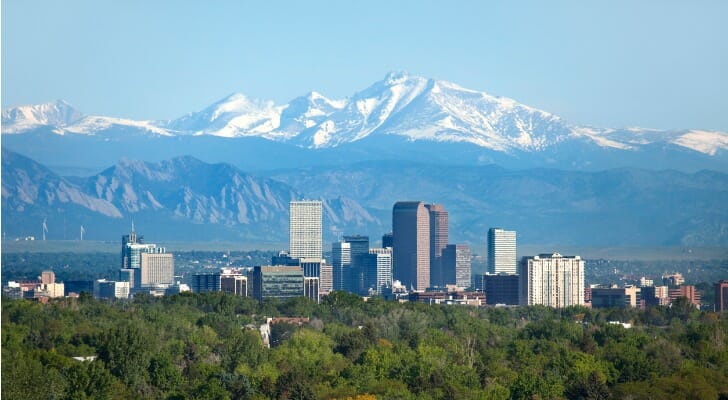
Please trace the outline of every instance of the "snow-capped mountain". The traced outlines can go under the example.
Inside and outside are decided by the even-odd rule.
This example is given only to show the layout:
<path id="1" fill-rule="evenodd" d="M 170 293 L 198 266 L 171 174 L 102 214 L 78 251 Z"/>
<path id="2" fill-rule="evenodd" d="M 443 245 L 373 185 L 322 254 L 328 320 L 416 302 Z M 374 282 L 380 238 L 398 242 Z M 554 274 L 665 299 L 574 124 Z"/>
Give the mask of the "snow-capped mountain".
<path id="1" fill-rule="evenodd" d="M 21 106 L 3 110 L 2 115 L 2 133 L 14 133 L 26 131 L 41 126 L 55 126 L 62 127 L 67 126 L 83 118 L 85 116 L 63 100 L 56 100 L 58 101 L 37 105 Z"/>
<path id="2" fill-rule="evenodd" d="M 286 133 L 286 137 L 293 137 L 308 129 L 318 127 L 331 115 L 337 111 L 341 110 L 346 104 L 345 100 L 341 101 L 331 100 L 316 92 L 311 92 L 307 95 L 296 98 L 290 102 L 282 111 L 278 130 Z"/>
<path id="3" fill-rule="evenodd" d="M 665 131 L 636 128 L 614 129 L 573 125 L 557 116 L 519 103 L 514 100 L 464 88 L 449 82 L 394 72 L 348 99 L 332 100 L 316 92 L 297 98 L 284 105 L 277 105 L 270 101 L 253 99 L 237 92 L 201 110 L 171 121 L 142 121 L 96 116 L 84 116 L 64 102 L 35 106 L 24 106 L 5 110 L 2 115 L 3 133 L 23 133 L 44 128 L 58 134 L 76 134 L 117 136 L 130 134 L 160 136 L 209 136 L 229 138 L 254 137 L 311 149 L 333 148 L 375 138 L 401 138 L 408 142 L 453 143 L 472 145 L 484 150 L 512 155 L 519 153 L 542 153 L 549 149 L 565 146 L 590 147 L 636 153 L 647 147 L 671 148 L 692 151 L 712 157 L 728 152 L 728 133 L 699 130 Z"/>
<path id="4" fill-rule="evenodd" d="M 261 136 L 273 139 L 277 135 L 273 134 L 280 124 L 281 107 L 275 105 L 270 101 L 264 101 L 250 98 L 240 93 L 234 93 L 199 112 L 194 112 L 168 123 L 165 127 L 177 133 L 199 135 L 206 134 L 225 137 L 246 136 Z"/>
<path id="5" fill-rule="evenodd" d="M 66 133 L 92 135 L 119 129 L 131 129 L 154 134 L 168 136 L 172 134 L 152 121 L 139 121 L 128 119 L 100 116 L 87 116 L 74 108 L 63 100 L 38 105 L 22 106 L 7 109 L 2 112 L 2 134 L 21 133 L 44 127 L 51 127 L 55 133 L 62 135 Z"/>

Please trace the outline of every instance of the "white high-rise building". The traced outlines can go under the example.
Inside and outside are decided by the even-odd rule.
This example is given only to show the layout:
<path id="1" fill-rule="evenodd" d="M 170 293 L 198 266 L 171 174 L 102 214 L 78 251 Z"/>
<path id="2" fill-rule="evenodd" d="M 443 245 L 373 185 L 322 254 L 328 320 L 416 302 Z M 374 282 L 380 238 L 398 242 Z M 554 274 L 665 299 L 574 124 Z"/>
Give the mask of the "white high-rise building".
<path id="1" fill-rule="evenodd" d="M 509 274 L 517 274 L 516 231 L 509 231 L 499 228 L 491 228 L 488 232 L 488 272 L 492 274 L 506 273 Z"/>
<path id="2" fill-rule="evenodd" d="M 520 305 L 543 305 L 558 308 L 584 304 L 584 290 L 585 286 L 584 275 L 584 261 L 579 256 L 569 257 L 557 253 L 528 257 L 524 257 L 521 263 L 520 274 Z"/>
<path id="3" fill-rule="evenodd" d="M 342 241 L 332 243 L 333 290 L 351 290 L 351 278 L 352 273 L 351 268 L 351 243 Z"/>
<path id="4" fill-rule="evenodd" d="M 322 201 L 290 201 L 289 243 L 290 257 L 295 258 L 322 259 Z"/>
<path id="5" fill-rule="evenodd" d="M 384 287 L 392 287 L 392 248 L 375 248 L 369 249 L 369 253 L 364 265 L 365 269 L 364 275 L 366 289 L 371 289 L 379 295 Z"/>

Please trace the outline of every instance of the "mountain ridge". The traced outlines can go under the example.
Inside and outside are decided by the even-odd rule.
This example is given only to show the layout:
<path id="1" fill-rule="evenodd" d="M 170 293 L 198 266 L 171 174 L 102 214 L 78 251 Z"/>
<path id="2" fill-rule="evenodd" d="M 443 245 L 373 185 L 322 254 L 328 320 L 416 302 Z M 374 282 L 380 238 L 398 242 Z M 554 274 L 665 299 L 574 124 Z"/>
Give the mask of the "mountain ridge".
<path id="1" fill-rule="evenodd" d="M 489 150 L 508 154 L 546 152 L 564 143 L 582 143 L 607 150 L 638 151 L 652 145 L 685 149 L 713 157 L 724 157 L 728 152 L 728 133 L 696 129 L 664 131 L 641 128 L 600 128 L 574 125 L 553 114 L 519 103 L 512 99 L 464 88 L 451 82 L 415 76 L 400 72 L 390 74 L 345 100 L 332 100 L 314 91 L 296 98 L 287 104 L 277 105 L 271 101 L 254 99 L 239 93 L 234 93 L 201 110 L 170 121 L 137 121 L 120 118 L 84 115 L 64 102 L 49 103 L 54 105 L 20 106 L 2 112 L 3 134 L 20 134 L 50 127 L 53 133 L 109 136 L 115 133 L 160 136 L 196 136 L 207 135 L 230 138 L 255 137 L 312 149 L 334 148 L 358 142 L 369 137 L 388 135 L 402 136 L 409 141 L 431 141 L 444 144 L 467 143 Z"/>
<path id="2" fill-rule="evenodd" d="M 26 157 L 3 148 L 2 153 L 2 216 L 4 232 L 21 237 L 31 235 L 37 220 L 48 219 L 49 225 L 85 225 L 88 232 L 106 231 L 106 240 L 114 230 L 127 225 L 130 220 L 150 226 L 148 232 L 189 239 L 203 237 L 207 240 L 232 238 L 266 240 L 279 240 L 288 234 L 288 202 L 306 197 L 301 191 L 294 190 L 286 184 L 263 177 L 255 177 L 225 163 L 209 164 L 190 156 L 180 157 L 157 163 L 126 159 L 90 177 L 69 179 L 58 176 L 42 165 Z M 338 195 L 331 199 L 323 198 L 325 205 L 324 218 L 334 230 L 338 226 L 365 229 L 370 225 L 377 226 L 378 222 L 366 209 L 353 200 Z M 325 232 L 330 236 L 336 232 Z"/>
<path id="3" fill-rule="evenodd" d="M 324 237 L 326 241 L 336 240 L 342 234 L 368 234 L 373 243 L 391 227 L 391 207 L 397 200 L 414 199 L 443 204 L 450 214 L 450 238 L 457 243 L 483 244 L 488 227 L 502 226 L 519 231 L 520 243 L 552 243 L 562 245 L 699 246 L 728 245 L 728 174 L 709 170 L 691 173 L 677 171 L 624 168 L 592 172 L 539 168 L 516 170 L 494 165 L 468 166 L 392 160 L 377 162 L 365 161 L 346 165 L 316 166 L 259 171 L 252 175 L 226 163 L 209 163 L 187 156 L 152 163 L 125 158 L 91 177 L 62 178 L 41 164 L 3 148 L 2 159 L 2 229 L 10 237 L 38 236 L 41 221 L 48 220 L 49 239 L 62 239 L 60 227 L 84 225 L 88 240 L 117 240 L 119 232 L 126 232 L 132 218 L 149 235 L 165 240 L 285 242 L 287 238 L 289 200 L 321 198 L 324 206 Z"/>

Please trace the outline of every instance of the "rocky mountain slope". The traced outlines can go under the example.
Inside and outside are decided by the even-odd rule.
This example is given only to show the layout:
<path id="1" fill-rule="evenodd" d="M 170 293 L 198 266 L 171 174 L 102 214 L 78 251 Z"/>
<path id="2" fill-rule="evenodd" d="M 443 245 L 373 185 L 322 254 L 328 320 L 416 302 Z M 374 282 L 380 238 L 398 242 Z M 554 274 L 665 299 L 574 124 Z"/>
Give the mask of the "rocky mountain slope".
<path id="1" fill-rule="evenodd" d="M 38 235 L 36 231 L 43 219 L 48 219 L 49 238 L 62 239 L 61 226 L 65 226 L 66 238 L 73 238 L 80 225 L 85 225 L 86 238 L 113 239 L 134 220 L 146 233 L 187 240 L 231 240 L 246 239 L 262 241 L 285 241 L 288 233 L 288 202 L 294 199 L 303 199 L 305 195 L 280 182 L 247 174 L 228 164 L 208 164 L 191 157 L 181 157 L 157 163 L 149 163 L 126 159 L 120 160 L 116 165 L 88 178 L 61 178 L 41 165 L 23 156 L 3 149 L 2 158 L 2 216 L 3 232 L 13 236 Z M 359 230 L 378 229 L 379 221 L 354 200 L 339 195 L 324 199 L 327 236 L 335 237 L 339 230 Z"/>
<path id="2" fill-rule="evenodd" d="M 453 242 L 467 242 L 483 248 L 488 227 L 499 226 L 517 230 L 520 243 L 552 244 L 557 251 L 559 245 L 632 246 L 680 245 L 685 246 L 726 246 L 728 240 L 728 174 L 711 171 L 689 173 L 628 168 L 593 172 L 538 169 L 513 170 L 495 166 L 451 166 L 397 161 L 356 163 L 345 167 L 313 167 L 275 170 L 249 175 L 228 164 L 209 164 L 188 156 L 152 163 L 126 159 L 90 177 L 60 177 L 35 161 L 3 149 L 2 182 L 2 230 L 9 237 L 40 236 L 42 220 L 48 220 L 48 239 L 77 239 L 80 224 L 85 227 L 87 239 L 117 240 L 120 233 L 128 230 L 132 220 L 147 236 L 171 240 L 265 242 L 286 243 L 288 231 L 288 202 L 293 199 L 322 198 L 324 203 L 324 229 L 326 241 L 332 241 L 342 234 L 369 234 L 374 245 L 383 233 L 391 230 L 391 207 L 398 200 L 420 200 L 443 204 L 450 214 L 450 237 Z"/>

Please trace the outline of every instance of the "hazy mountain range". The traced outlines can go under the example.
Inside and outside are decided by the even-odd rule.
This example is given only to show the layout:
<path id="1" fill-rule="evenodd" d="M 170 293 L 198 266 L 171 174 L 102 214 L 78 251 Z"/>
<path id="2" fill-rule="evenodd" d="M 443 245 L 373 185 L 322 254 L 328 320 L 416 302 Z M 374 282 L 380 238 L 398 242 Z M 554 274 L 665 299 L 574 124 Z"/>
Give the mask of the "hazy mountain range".
<path id="1" fill-rule="evenodd" d="M 728 170 L 728 134 L 700 129 L 667 131 L 638 128 L 613 129 L 574 125 L 555 115 L 518 103 L 511 99 L 463 88 L 453 83 L 400 73 L 390 73 L 382 80 L 346 99 L 334 100 L 313 92 L 281 105 L 235 93 L 201 110 L 170 121 L 140 121 L 102 116 L 87 116 L 63 101 L 48 104 L 16 107 L 2 111 L 3 145 L 54 166 L 100 168 L 128 155 L 153 162 L 181 155 L 190 155 L 211 161 L 225 161 L 246 169 L 335 164 L 345 161 L 390 160 L 431 161 L 474 165 L 497 163 L 508 167 L 523 168 L 544 166 L 572 169 L 599 169 L 630 166 L 694 171 L 705 168 Z M 88 149 L 87 158 L 76 157 L 79 148 Z"/>
<path id="2" fill-rule="evenodd" d="M 159 240 L 212 240 L 286 243 L 288 233 L 288 202 L 293 199 L 320 198 L 324 201 L 324 226 L 326 241 L 334 240 L 341 234 L 369 234 L 373 243 L 391 228 L 391 208 L 396 200 L 413 199 L 442 203 L 450 213 L 450 241 L 467 242 L 483 247 L 486 229 L 495 225 L 518 230 L 520 242 L 571 245 L 676 245 L 697 246 L 728 245 L 728 174 L 706 171 L 695 173 L 633 169 L 620 169 L 597 172 L 565 171 L 546 169 L 510 170 L 495 166 L 447 166 L 406 162 L 366 162 L 340 167 L 315 167 L 270 171 L 264 176 L 246 174 L 230 164 L 209 164 L 188 156 L 155 163 L 123 159 L 115 165 L 89 177 L 62 177 L 28 158 L 4 149 L 2 155 L 2 231 L 9 237 L 40 236 L 42 220 L 48 220 L 48 239 L 78 238 L 81 224 L 85 227 L 87 239 L 116 240 L 135 221 L 139 231 Z"/>

